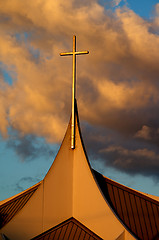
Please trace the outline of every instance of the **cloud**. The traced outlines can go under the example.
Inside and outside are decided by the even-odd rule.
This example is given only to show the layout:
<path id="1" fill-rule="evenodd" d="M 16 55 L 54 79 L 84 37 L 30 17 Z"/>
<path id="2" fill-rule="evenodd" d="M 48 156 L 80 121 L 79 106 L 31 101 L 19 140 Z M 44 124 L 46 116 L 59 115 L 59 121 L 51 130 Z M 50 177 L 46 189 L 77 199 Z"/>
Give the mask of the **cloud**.
<path id="1" fill-rule="evenodd" d="M 104 5 L 107 9 L 117 7 L 121 4 L 119 3 L 122 3 L 123 1 L 122 0 L 108 0 L 103 2 Z M 126 5 L 126 1 L 124 1 L 124 2 Z"/>
<path id="2" fill-rule="evenodd" d="M 135 138 L 140 140 L 144 140 L 150 143 L 151 144 L 158 146 L 159 146 L 159 128 L 154 125 L 153 127 L 149 127 L 145 125 L 140 129 L 140 130 L 136 132 L 134 136 Z"/>
<path id="3" fill-rule="evenodd" d="M 111 1 L 113 2 L 113 6 L 117 6 L 123 1 L 121 0 L 113 0 L 115 1 Z"/>
<path id="4" fill-rule="evenodd" d="M 146 140 L 151 140 L 152 139 L 151 134 L 152 131 L 150 127 L 144 125 L 143 127 L 142 125 L 142 129 L 138 131 L 135 135 L 136 138 L 142 138 Z"/>
<path id="5" fill-rule="evenodd" d="M 107 163 L 116 168 L 122 171 L 125 171 L 131 174 L 140 174 L 149 176 L 152 175 L 158 178 L 159 164 L 159 153 L 156 154 L 155 151 L 150 150 L 146 148 L 132 150 L 124 148 L 120 146 L 113 146 L 113 145 L 101 150 L 101 152 L 107 159 Z"/>
<path id="6" fill-rule="evenodd" d="M 88 153 L 89 159 L 94 164 L 95 160 L 96 164 L 100 163 L 106 167 L 110 167 L 122 172 L 132 175 L 136 175 L 151 176 L 153 180 L 158 182 L 159 178 L 158 174 L 159 168 L 159 154 L 158 143 L 157 139 L 153 139 L 133 138 L 119 133 L 119 132 L 101 127 L 95 128 L 89 125 L 85 124 L 84 127 L 82 124 L 82 131 L 86 149 Z"/>
<path id="7" fill-rule="evenodd" d="M 27 161 L 34 160 L 41 157 L 45 157 L 46 158 L 54 155 L 54 152 L 53 147 L 45 142 L 44 139 L 40 139 L 35 136 L 31 135 L 18 136 L 17 134 L 14 134 L 14 137 L 9 138 L 5 147 L 13 149 L 21 161 Z"/>
<path id="8" fill-rule="evenodd" d="M 29 185 L 31 185 L 35 184 L 40 181 L 40 179 L 31 177 L 25 177 L 21 178 L 16 184 L 15 187 L 15 191 L 20 192 L 24 191 Z"/>
<path id="9" fill-rule="evenodd" d="M 114 11 L 104 9 L 97 0 L 78 1 L 70 0 L 66 1 L 38 0 L 33 1 L 7 0 L 0 4 L 0 61 L 12 79 L 12 85 L 7 84 L 0 68 L 0 130 L 3 136 L 7 138 L 9 127 L 19 132 L 19 136 L 23 136 L 18 146 L 11 141 L 8 147 L 12 147 L 24 158 L 30 154 L 29 149 L 20 153 L 26 141 L 29 147 L 27 136 L 43 137 L 48 142 L 56 143 L 62 140 L 71 112 L 71 90 L 72 66 L 71 57 L 59 57 L 60 52 L 72 50 L 72 35 L 77 34 L 77 50 L 89 50 L 90 54 L 86 56 L 79 56 L 77 60 L 78 65 L 77 74 L 77 94 L 80 118 L 95 128 L 103 127 L 105 135 L 108 129 L 115 131 L 119 144 L 122 137 L 132 138 L 138 144 L 149 135 L 149 129 L 142 126 L 150 126 L 155 129 L 159 129 L 159 118 L 158 109 L 159 103 L 158 86 L 159 70 L 158 66 L 159 58 L 158 51 L 159 47 L 158 24 L 158 3 L 156 7 L 156 12 L 152 21 L 143 19 L 126 6 L 118 8 Z M 106 139 L 106 136 L 99 131 L 99 139 Z M 107 149 L 108 145 L 104 145 L 104 140 L 100 149 Z M 92 147 L 97 145 L 98 139 L 94 139 Z M 131 158 L 137 159 L 135 155 L 130 151 Z M 147 149 L 142 146 L 133 151 Z M 128 170 L 123 166 L 124 171 L 130 172 L 130 163 Z M 112 162 L 112 166 L 118 168 L 118 164 Z M 117 146 L 129 149 L 124 145 L 117 144 Z M 117 140 L 111 140 L 112 146 Z M 95 149 L 94 154 L 98 153 L 99 149 Z M 35 150 L 31 144 L 30 149 Z M 155 143 L 149 138 L 149 142 Z M 120 1 L 115 1 L 117 5 Z"/>

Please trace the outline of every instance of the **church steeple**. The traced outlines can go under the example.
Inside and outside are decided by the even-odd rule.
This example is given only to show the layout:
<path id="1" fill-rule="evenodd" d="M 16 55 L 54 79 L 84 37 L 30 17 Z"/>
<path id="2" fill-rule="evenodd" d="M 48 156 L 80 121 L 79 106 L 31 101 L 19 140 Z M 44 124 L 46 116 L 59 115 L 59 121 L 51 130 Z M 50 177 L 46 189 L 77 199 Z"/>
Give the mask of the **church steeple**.
<path id="1" fill-rule="evenodd" d="M 84 146 L 81 133 L 75 96 L 76 74 L 76 55 L 88 53 L 88 51 L 80 52 L 76 52 L 76 38 L 74 35 L 73 40 L 73 52 L 63 53 L 60 55 L 73 55 L 73 72 L 72 95 L 72 118 L 70 121 L 60 148 L 56 157 L 50 169 L 45 177 L 42 181 L 25 191 L 7 200 L 0 202 L 0 238 L 16 240 L 26 240 L 30 239 L 34 240 L 59 239 L 89 239 L 96 240 L 103 239 L 112 240 L 159 239 L 159 226 L 158 222 L 159 210 L 159 203 L 151 198 L 145 195 L 106 178 L 97 172 L 91 169 Z M 71 140 L 71 149 L 70 146 L 70 138 Z"/>
<path id="2" fill-rule="evenodd" d="M 73 71 L 72 87 L 72 113 L 71 130 L 71 149 L 75 149 L 75 108 L 76 92 L 76 55 L 87 54 L 89 53 L 89 51 L 85 51 L 77 52 L 76 49 L 76 37 L 74 34 L 73 39 L 73 51 L 71 52 L 61 53 L 60 56 L 64 56 L 73 55 L 73 66 L 72 73 Z"/>

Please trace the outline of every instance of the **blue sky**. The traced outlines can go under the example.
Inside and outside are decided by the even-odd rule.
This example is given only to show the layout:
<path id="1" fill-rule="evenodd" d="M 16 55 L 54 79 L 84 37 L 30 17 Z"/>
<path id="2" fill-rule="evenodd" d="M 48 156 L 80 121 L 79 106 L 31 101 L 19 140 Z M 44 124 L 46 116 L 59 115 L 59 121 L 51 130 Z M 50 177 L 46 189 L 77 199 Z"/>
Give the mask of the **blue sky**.
<path id="1" fill-rule="evenodd" d="M 132 10 L 141 17 L 150 19 L 153 15 L 154 9 L 155 11 L 155 5 L 159 2 L 156 0 L 151 0 L 153 1 L 147 0 L 148 1 L 140 0 L 141 1 L 135 0 L 127 0 L 111 1 L 107 1 L 101 0 L 100 3 L 108 9 L 109 7 L 110 9 L 110 5 L 113 5 L 115 9 L 116 8 L 126 6 Z"/>
<path id="2" fill-rule="evenodd" d="M 112 1 L 99 1 L 91 5 L 89 1 L 85 3 L 77 1 L 74 5 L 69 5 L 70 1 L 63 3 L 63 10 L 57 2 L 53 3 L 47 0 L 47 5 L 41 0 L 41 7 L 37 0 L 32 4 L 31 0 L 23 4 L 18 0 L 14 0 L 11 4 L 8 0 L 1 9 L 0 54 L 0 112 L 1 116 L 0 123 L 1 136 L 0 141 L 1 164 L 0 173 L 0 201 L 29 187 L 43 179 L 54 159 L 57 153 L 69 120 L 71 105 L 71 59 L 67 60 L 59 57 L 59 53 L 65 51 L 72 47 L 72 34 L 78 34 L 77 47 L 90 50 L 89 56 L 78 59 L 78 75 L 77 94 L 79 111 L 83 136 L 91 165 L 106 176 L 135 189 L 159 196 L 159 181 L 158 176 L 159 155 L 158 97 L 157 89 L 158 71 L 153 61 L 158 62 L 158 33 L 157 1 L 139 1 L 135 0 L 123 1 L 114 1 L 112 6 Z M 69 8 L 77 10 L 76 16 L 69 15 Z M 102 47 L 106 53 L 103 57 Z M 104 5 L 106 11 L 102 10 Z"/>
<path id="3" fill-rule="evenodd" d="M 142 17 L 150 18 L 152 17 L 152 13 L 154 10 L 155 5 L 159 2 L 155 0 L 149 1 L 151 0 L 146 1 L 142 0 L 141 1 L 133 0 L 129 0 L 128 2 L 127 0 L 128 6 L 129 7 L 139 15 Z"/>

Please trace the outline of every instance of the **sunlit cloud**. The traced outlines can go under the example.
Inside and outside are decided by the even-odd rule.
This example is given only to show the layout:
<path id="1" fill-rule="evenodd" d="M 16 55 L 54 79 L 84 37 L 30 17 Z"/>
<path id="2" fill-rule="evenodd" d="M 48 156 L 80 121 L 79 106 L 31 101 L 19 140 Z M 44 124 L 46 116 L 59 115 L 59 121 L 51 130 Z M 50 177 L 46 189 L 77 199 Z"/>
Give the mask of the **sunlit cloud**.
<path id="1" fill-rule="evenodd" d="M 0 110 L 0 130 L 3 137 L 8 137 L 8 129 L 11 128 L 17 131 L 21 139 L 31 135 L 45 138 L 47 142 L 57 143 L 61 142 L 70 116 L 71 104 L 71 57 L 61 58 L 58 53 L 65 51 L 70 51 L 72 47 L 72 35 L 77 34 L 77 50 L 89 50 L 90 54 L 86 56 L 79 56 L 77 62 L 77 94 L 80 119 L 97 128 L 101 127 L 115 131 L 122 136 L 126 136 L 134 141 L 148 140 L 155 144 L 151 137 L 149 126 L 153 129 L 159 129 L 159 116 L 158 112 L 159 100 L 159 86 L 158 82 L 159 74 L 158 64 L 159 60 L 158 11 L 158 3 L 152 21 L 143 19 L 126 6 L 118 7 L 121 1 L 113 1 L 116 7 L 114 11 L 106 9 L 95 0 L 80 1 L 42 0 L 29 1 L 13 0 L 7 0 L 0 4 L 0 65 Z M 136 159 L 135 152 L 130 152 L 131 158 Z M 147 152 L 147 163 L 152 158 Z M 118 168 L 113 162 L 109 161 L 109 165 Z M 156 150 L 153 149 L 155 156 L 158 156 Z M 95 154 L 101 152 L 95 148 Z M 100 134 L 100 139 L 107 137 Z M 109 146 L 102 145 L 103 150 Z M 133 165 L 138 164 L 135 159 Z M 149 149 L 145 147 L 140 148 L 136 149 Z M 132 171 L 122 168 L 126 171 Z M 10 78 L 10 82 L 6 81 Z"/>

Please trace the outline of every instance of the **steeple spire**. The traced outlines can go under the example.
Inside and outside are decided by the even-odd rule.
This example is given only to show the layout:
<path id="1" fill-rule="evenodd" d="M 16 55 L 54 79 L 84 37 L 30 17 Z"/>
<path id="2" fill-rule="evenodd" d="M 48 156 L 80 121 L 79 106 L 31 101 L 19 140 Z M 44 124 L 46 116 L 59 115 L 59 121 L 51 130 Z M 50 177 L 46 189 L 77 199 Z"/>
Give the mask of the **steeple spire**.
<path id="1" fill-rule="evenodd" d="M 60 56 L 64 56 L 73 55 L 73 71 L 72 88 L 72 115 L 71 132 L 71 148 L 74 149 L 75 149 L 75 107 L 76 91 L 76 55 L 88 54 L 90 52 L 88 51 L 82 51 L 80 52 L 76 51 L 76 37 L 74 34 L 73 39 L 73 50 L 72 52 L 60 53 Z"/>

